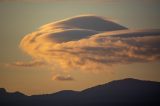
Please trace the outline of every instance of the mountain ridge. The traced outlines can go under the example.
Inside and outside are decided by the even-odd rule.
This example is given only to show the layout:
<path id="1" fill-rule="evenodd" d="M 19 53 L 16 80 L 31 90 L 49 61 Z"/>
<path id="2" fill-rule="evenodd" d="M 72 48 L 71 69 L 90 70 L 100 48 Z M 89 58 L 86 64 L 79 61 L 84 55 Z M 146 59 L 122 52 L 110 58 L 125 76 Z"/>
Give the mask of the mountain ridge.
<path id="1" fill-rule="evenodd" d="M 0 88 L 0 94 L 1 92 L 12 93 L 20 93 L 26 96 L 35 96 L 46 95 L 55 94 L 63 92 L 82 92 L 88 89 L 89 89 L 100 86 L 105 85 L 109 85 L 107 84 L 113 83 L 117 81 L 121 81 L 125 80 L 123 81 L 127 80 L 128 82 L 128 80 L 133 81 L 143 81 L 147 82 L 160 83 L 160 82 L 156 81 L 147 80 L 143 80 L 132 78 L 123 78 L 125 79 L 120 79 L 111 81 L 103 84 L 101 84 L 94 86 L 90 87 L 80 91 L 72 90 L 66 90 L 58 91 L 53 93 L 47 94 L 48 93 L 44 94 L 46 93 L 42 94 L 31 95 L 27 95 L 23 93 L 18 91 L 12 92 L 6 92 L 8 91 L 4 88 Z"/>
<path id="2" fill-rule="evenodd" d="M 18 92 L 12 93 L 7 93 L 4 88 L 0 88 L 0 105 L 3 104 L 2 106 L 10 106 L 14 104 L 14 105 L 18 106 L 23 104 L 25 106 L 32 106 L 36 105 L 43 106 L 54 106 L 52 105 L 59 106 L 104 106 L 108 105 L 112 106 L 127 105 L 138 105 L 151 104 L 153 105 L 155 103 L 160 104 L 160 82 L 151 81 L 141 80 L 131 78 L 127 78 L 125 79 L 117 80 L 104 84 L 89 88 L 85 89 L 86 90 L 78 91 L 66 90 L 54 93 L 49 94 L 37 95 L 27 96 L 23 94 Z"/>

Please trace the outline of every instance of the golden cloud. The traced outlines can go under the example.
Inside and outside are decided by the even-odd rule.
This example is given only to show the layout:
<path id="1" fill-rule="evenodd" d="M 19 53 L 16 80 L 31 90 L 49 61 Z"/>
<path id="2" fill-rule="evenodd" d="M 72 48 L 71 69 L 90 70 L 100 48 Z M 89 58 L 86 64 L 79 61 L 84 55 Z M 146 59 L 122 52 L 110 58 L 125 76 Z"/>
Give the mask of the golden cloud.
<path id="1" fill-rule="evenodd" d="M 56 68 L 60 68 L 63 70 L 71 69 L 92 70 L 98 70 L 106 68 L 108 65 L 141 62 L 145 62 L 160 61 L 160 29 L 138 30 L 131 30 L 110 20 L 100 17 L 92 15 L 82 15 L 51 23 L 48 24 L 41 27 L 36 31 L 25 36 L 21 41 L 20 46 L 26 53 L 30 55 L 34 58 L 39 60 L 44 61 Z"/>

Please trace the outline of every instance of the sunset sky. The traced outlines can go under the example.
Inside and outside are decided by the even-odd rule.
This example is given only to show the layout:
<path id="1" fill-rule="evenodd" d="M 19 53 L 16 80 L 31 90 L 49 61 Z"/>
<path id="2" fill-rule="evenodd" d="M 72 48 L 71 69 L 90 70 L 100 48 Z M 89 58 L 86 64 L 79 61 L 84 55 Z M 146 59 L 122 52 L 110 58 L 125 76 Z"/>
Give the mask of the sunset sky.
<path id="1" fill-rule="evenodd" d="M 0 0 L 0 45 L 1 49 L 0 56 L 0 88 L 5 88 L 7 91 L 12 92 L 19 91 L 27 95 L 52 93 L 63 90 L 82 90 L 97 85 L 106 83 L 113 80 L 128 78 L 133 78 L 156 81 L 160 81 L 160 46 L 158 45 L 160 40 L 160 12 L 160 0 L 38 0 Z M 100 29 L 106 26 L 93 26 L 97 29 L 88 30 L 85 25 L 77 29 L 74 19 L 83 20 L 84 18 L 87 23 L 91 19 L 103 21 L 107 23 L 111 21 L 115 22 L 118 27 L 116 27 L 125 30 L 116 32 L 115 36 L 119 37 L 108 38 L 107 36 L 112 35 L 114 36 L 114 32 L 108 33 L 108 29 Z M 142 32 L 146 33 L 150 36 L 136 39 L 132 38 L 124 39 L 123 34 L 128 33 L 136 33 L 141 34 Z M 131 54 L 134 51 L 127 51 L 124 57 L 118 57 L 123 49 L 125 44 L 129 49 L 132 45 L 136 47 L 135 52 L 140 55 Z M 104 40 L 111 40 L 109 44 L 103 41 L 98 44 L 98 40 L 103 40 L 99 37 L 104 37 Z M 147 48 L 146 52 L 142 51 L 143 46 Z M 104 48 L 110 46 L 115 48 L 108 49 Z M 64 35 L 67 33 L 72 34 L 75 36 Z M 90 35 L 82 36 L 78 34 L 88 34 Z M 57 37 L 57 35 L 62 35 L 62 39 Z M 66 52 L 64 48 L 68 48 L 70 50 Z M 123 40 L 119 43 L 117 39 Z M 87 55 L 90 59 L 86 60 Z M 112 49 L 114 53 L 110 53 Z M 86 37 L 91 36 L 91 39 Z M 142 47 L 140 50 L 138 46 Z M 122 35 L 118 34 L 122 32 Z M 155 32 L 157 36 L 154 36 Z M 83 52 L 82 56 L 80 52 Z M 118 55 L 115 53 L 119 52 Z"/>

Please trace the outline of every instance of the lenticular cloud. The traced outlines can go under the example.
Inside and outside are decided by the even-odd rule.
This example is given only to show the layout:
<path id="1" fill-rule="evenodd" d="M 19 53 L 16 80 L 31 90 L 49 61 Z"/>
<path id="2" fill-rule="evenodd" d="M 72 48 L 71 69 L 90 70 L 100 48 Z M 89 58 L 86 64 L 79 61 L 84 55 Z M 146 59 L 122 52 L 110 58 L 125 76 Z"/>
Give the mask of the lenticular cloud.
<path id="1" fill-rule="evenodd" d="M 38 30 L 27 35 L 21 40 L 20 46 L 26 53 L 30 55 L 35 59 L 39 60 L 44 61 L 56 68 L 67 69 L 74 69 L 76 68 L 84 70 L 93 69 L 95 70 L 104 68 L 112 64 L 112 65 L 129 63 L 142 62 L 152 62 L 160 60 L 160 29 L 131 30 L 110 20 L 98 16 L 88 15 L 82 15 L 84 16 L 79 16 L 62 20 L 45 25 L 39 28 Z"/>

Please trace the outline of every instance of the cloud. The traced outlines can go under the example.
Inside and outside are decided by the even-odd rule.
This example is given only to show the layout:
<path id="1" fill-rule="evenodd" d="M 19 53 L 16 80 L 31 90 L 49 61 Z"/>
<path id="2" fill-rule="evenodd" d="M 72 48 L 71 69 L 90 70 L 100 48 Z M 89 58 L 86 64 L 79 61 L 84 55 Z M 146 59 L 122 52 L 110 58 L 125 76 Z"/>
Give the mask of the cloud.
<path id="1" fill-rule="evenodd" d="M 7 65 L 7 66 L 11 66 L 24 67 L 30 67 L 43 66 L 47 64 L 43 61 L 39 61 L 35 60 L 34 61 L 26 62 L 22 61 L 18 61 L 14 63 L 8 64 Z"/>
<path id="2" fill-rule="evenodd" d="M 20 46 L 23 50 L 34 58 L 39 60 L 43 60 L 49 64 L 56 68 L 60 68 L 63 70 L 71 69 L 92 70 L 100 70 L 105 68 L 111 65 L 131 63 L 142 62 L 152 62 L 160 60 L 160 30 L 158 29 L 131 30 L 110 20 L 98 16 L 90 15 L 82 15 L 51 23 L 48 24 L 41 27 L 36 31 L 25 36 L 21 41 Z"/>
<path id="3" fill-rule="evenodd" d="M 53 76 L 52 79 L 52 80 L 65 81 L 73 81 L 75 79 L 69 75 L 65 76 L 57 74 L 58 75 Z"/>

